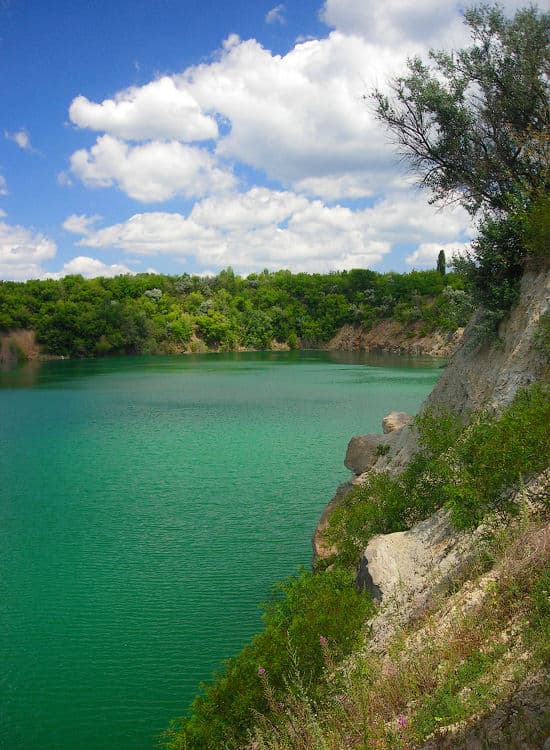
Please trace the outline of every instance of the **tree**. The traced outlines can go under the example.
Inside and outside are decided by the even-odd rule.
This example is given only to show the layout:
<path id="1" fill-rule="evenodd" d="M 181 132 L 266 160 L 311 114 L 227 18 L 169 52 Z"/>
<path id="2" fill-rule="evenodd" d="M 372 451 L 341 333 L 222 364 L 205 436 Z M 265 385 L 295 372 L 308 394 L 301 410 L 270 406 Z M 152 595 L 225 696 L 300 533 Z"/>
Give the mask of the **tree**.
<path id="1" fill-rule="evenodd" d="M 453 257 L 453 266 L 465 276 L 476 303 L 481 304 L 487 312 L 480 328 L 484 334 L 494 331 L 518 296 L 519 284 L 527 257 L 548 249 L 547 238 L 541 242 L 548 219 L 548 201 L 544 198 L 550 186 L 550 101 L 550 15 L 532 7 L 518 11 L 512 19 L 507 19 L 498 6 L 483 5 L 466 11 L 463 16 L 472 36 L 472 46 L 453 52 L 431 50 L 428 65 L 418 58 L 409 61 L 407 74 L 392 81 L 392 98 L 376 90 L 373 95 L 379 119 L 386 124 L 396 140 L 402 156 L 419 176 L 421 185 L 432 191 L 431 201 L 460 202 L 472 215 L 482 212 L 479 235 L 463 258 Z"/>
<path id="2" fill-rule="evenodd" d="M 438 253 L 437 264 L 437 271 L 444 277 L 446 273 L 446 259 L 444 250 L 443 249 Z"/>
<path id="3" fill-rule="evenodd" d="M 464 20 L 470 29 L 473 45 L 456 52 L 430 51 L 428 65 L 418 58 L 408 61 L 408 74 L 393 81 L 391 98 L 378 91 L 374 92 L 378 116 L 392 132 L 404 158 L 419 175 L 421 184 L 432 192 L 434 201 L 460 201 L 473 215 L 481 208 L 493 211 L 508 211 L 518 193 L 541 195 L 548 186 L 548 154 L 550 50 L 549 43 L 550 15 L 531 7 L 517 12 L 513 19 L 507 19 L 499 8 L 485 5 L 465 11 Z"/>

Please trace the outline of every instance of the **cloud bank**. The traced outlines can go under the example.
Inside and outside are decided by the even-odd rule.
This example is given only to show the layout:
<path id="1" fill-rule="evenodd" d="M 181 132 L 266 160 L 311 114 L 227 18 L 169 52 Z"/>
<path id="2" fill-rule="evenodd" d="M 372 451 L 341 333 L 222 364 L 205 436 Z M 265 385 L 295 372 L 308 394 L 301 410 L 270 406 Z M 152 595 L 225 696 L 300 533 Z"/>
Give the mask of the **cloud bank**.
<path id="1" fill-rule="evenodd" d="M 420 0 L 413 7 L 404 0 L 389 0 L 383 3 L 358 3 L 354 0 L 326 0 L 318 14 L 329 30 L 324 38 L 298 41 L 286 54 L 275 54 L 256 40 L 229 35 L 210 61 L 123 90 L 97 103 L 80 94 L 70 104 L 69 115 L 74 127 L 98 133 L 94 145 L 75 151 L 70 158 L 70 174 L 90 189 L 117 189 L 142 206 L 132 217 L 99 229 L 91 217 L 68 217 L 64 228 L 79 235 L 78 245 L 102 250 L 115 249 L 138 256 L 167 256 L 200 269 L 218 269 L 229 264 L 241 272 L 280 267 L 311 271 L 375 265 L 398 249 L 411 267 L 432 266 L 440 248 L 464 247 L 475 232 L 469 216 L 461 209 L 436 211 L 411 185 L 382 126 L 377 122 L 368 93 L 405 69 L 407 57 L 426 54 L 430 46 L 462 46 L 468 38 L 455 0 Z M 195 202 L 188 211 L 165 211 L 159 204 L 175 200 Z M 283 22 L 285 7 L 279 3 L 266 14 L 265 21 L 270 24 Z M 506 10 L 514 11 L 522 3 L 506 0 Z"/>

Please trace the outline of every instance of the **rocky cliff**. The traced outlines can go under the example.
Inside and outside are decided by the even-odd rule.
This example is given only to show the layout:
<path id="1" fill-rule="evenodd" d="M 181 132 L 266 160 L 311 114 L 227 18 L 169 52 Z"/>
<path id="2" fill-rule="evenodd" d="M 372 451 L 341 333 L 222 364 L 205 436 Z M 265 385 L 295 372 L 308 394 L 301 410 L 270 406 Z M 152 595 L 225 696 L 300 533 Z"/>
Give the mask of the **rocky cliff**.
<path id="1" fill-rule="evenodd" d="M 392 353 L 448 357 L 455 352 L 461 341 L 464 329 L 460 328 L 453 332 L 438 330 L 428 334 L 422 333 L 422 325 L 420 321 L 407 327 L 395 320 L 382 320 L 366 332 L 360 328 L 349 325 L 343 326 L 327 345 L 327 350 L 350 351 L 383 351 Z"/>
<path id="2" fill-rule="evenodd" d="M 515 537 L 512 552 L 505 551 L 491 570 L 483 575 L 488 530 L 494 534 L 495 528 L 480 527 L 473 532 L 455 531 L 444 508 L 407 531 L 372 537 L 357 564 L 356 585 L 369 591 L 380 605 L 369 625 L 369 636 L 363 653 L 378 654 L 383 665 L 391 658 L 387 645 L 404 627 L 409 634 L 399 642 L 407 659 L 419 659 L 434 641 L 443 643 L 458 623 L 485 616 L 491 609 L 491 591 L 505 590 L 511 575 L 530 576 L 531 556 L 542 568 L 550 556 L 550 528 L 546 511 L 550 490 L 550 469 L 545 470 L 522 487 L 515 500 L 525 508 L 525 517 L 512 533 L 506 526 L 497 533 Z M 486 344 L 478 340 L 479 315 L 474 317 L 465 332 L 462 341 L 421 410 L 452 410 L 468 421 L 469 414 L 484 409 L 496 414 L 507 407 L 521 388 L 548 377 L 547 357 L 536 344 L 550 310 L 550 269 L 526 272 L 522 280 L 519 301 L 499 329 L 497 338 Z M 518 633 L 517 645 L 510 643 L 488 672 L 500 701 L 490 704 L 487 711 L 457 725 L 441 726 L 425 746 L 425 750 L 452 748 L 550 748 L 550 726 L 545 724 L 541 714 L 550 710 L 549 673 L 535 658 L 528 667 L 532 655 L 511 607 L 509 617 L 503 615 L 493 636 L 501 643 L 509 643 L 513 633 Z M 334 508 L 372 472 L 385 471 L 395 475 L 401 473 L 418 449 L 416 429 L 406 414 L 391 414 L 384 420 L 383 433 L 357 436 L 351 438 L 344 463 L 355 475 L 340 487 L 324 512 L 313 538 L 314 561 L 336 553 L 323 542 L 322 533 Z M 515 659 L 523 660 L 525 669 L 516 668 L 517 677 L 511 676 L 511 667 Z M 409 626 L 418 619 L 430 621 L 417 632 Z"/>
<path id="3" fill-rule="evenodd" d="M 533 625 L 526 616 L 530 594 L 523 595 L 547 567 L 550 556 L 550 527 L 548 520 L 550 477 L 549 468 L 528 480 L 510 500 L 523 509 L 519 522 L 501 521 L 498 516 L 473 531 L 457 531 L 451 523 L 449 512 L 443 509 L 406 531 L 372 537 L 361 554 L 356 573 L 356 587 L 368 590 L 379 604 L 375 616 L 368 622 L 364 648 L 349 660 L 349 674 L 377 663 L 381 673 L 372 695 L 385 697 L 396 673 L 409 671 L 412 683 L 426 664 L 441 675 L 454 658 L 453 674 L 458 674 L 465 660 L 475 662 L 479 654 L 492 654 L 482 669 L 468 676 L 458 697 L 464 718 L 456 724 L 426 715 L 435 728 L 423 745 L 423 750 L 490 748 L 515 748 L 525 750 L 550 750 L 550 672 L 528 631 Z M 539 380 L 548 380 L 548 359 L 538 344 L 550 315 L 550 269 L 524 273 L 519 300 L 490 343 L 482 343 L 478 337 L 479 314 L 472 319 L 459 346 L 421 410 L 453 410 L 467 422 L 472 413 L 483 409 L 497 414 L 511 404 L 518 390 Z M 332 512 L 355 486 L 363 484 L 372 472 L 385 471 L 395 476 L 402 472 L 418 449 L 418 434 L 408 414 L 392 413 L 383 420 L 383 433 L 353 436 L 348 446 L 345 463 L 355 476 L 340 486 L 324 512 L 313 537 L 314 563 L 337 554 L 322 538 Z M 465 707 L 470 695 L 474 696 L 470 715 Z M 408 719 L 402 714 L 397 720 L 404 728 Z M 473 651 L 460 644 L 477 642 Z M 411 713 L 415 712 L 415 699 L 412 693 Z M 488 565 L 487 556 L 494 555 L 493 563 Z"/>

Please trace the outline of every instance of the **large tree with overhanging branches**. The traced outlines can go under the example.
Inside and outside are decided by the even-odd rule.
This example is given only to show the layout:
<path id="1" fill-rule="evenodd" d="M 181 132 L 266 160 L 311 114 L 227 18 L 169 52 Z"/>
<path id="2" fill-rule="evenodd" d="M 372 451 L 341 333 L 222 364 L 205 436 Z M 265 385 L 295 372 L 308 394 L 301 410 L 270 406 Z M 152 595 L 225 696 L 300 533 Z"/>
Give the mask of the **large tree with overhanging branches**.
<path id="1" fill-rule="evenodd" d="M 550 102 L 550 14 L 531 6 L 507 18 L 498 6 L 483 5 L 466 10 L 463 17 L 471 36 L 471 45 L 456 51 L 430 51 L 427 62 L 417 58 L 409 60 L 406 74 L 392 81 L 389 95 L 377 90 L 373 94 L 378 117 L 388 128 L 401 156 L 419 178 L 420 185 L 430 191 L 430 202 L 460 202 L 471 214 L 480 216 L 480 231 L 469 255 L 454 262 L 471 282 L 474 292 L 496 324 L 517 297 L 519 280 L 530 252 L 543 256 L 548 253 L 548 239 L 543 237 L 548 230 L 550 168 Z"/>
<path id="2" fill-rule="evenodd" d="M 497 6 L 481 6 L 465 11 L 464 18 L 472 37 L 472 46 L 456 51 L 430 51 L 428 63 L 416 58 L 409 61 L 407 74 L 393 81 L 391 95 L 374 92 L 379 117 L 391 131 L 402 155 L 419 176 L 421 184 L 430 189 L 434 200 L 458 200 L 474 214 L 481 208 L 498 211 L 508 210 L 518 190 L 537 195 L 546 190 L 548 177 L 548 160 L 550 49 L 549 43 L 550 15 L 531 7 L 517 12 L 513 19 L 507 19 Z"/>

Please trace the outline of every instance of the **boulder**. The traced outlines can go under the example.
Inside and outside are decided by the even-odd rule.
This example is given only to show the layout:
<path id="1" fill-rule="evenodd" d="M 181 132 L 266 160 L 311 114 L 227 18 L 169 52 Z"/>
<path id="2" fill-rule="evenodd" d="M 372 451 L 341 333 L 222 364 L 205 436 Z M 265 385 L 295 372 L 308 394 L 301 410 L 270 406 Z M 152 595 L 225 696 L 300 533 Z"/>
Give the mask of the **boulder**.
<path id="1" fill-rule="evenodd" d="M 392 411 L 382 419 L 382 424 L 383 432 L 387 434 L 399 429 L 408 424 L 412 421 L 412 416 L 404 412 L 398 411 Z"/>
<path id="2" fill-rule="evenodd" d="M 364 473 L 374 465 L 380 456 L 385 454 L 389 449 L 393 435 L 368 434 L 352 437 L 348 444 L 347 450 L 344 462 L 345 466 L 357 475 Z"/>
<path id="3" fill-rule="evenodd" d="M 404 606 L 414 598 L 418 603 L 444 587 L 471 562 L 476 545 L 477 533 L 458 531 L 451 526 L 449 511 L 442 509 L 427 519 L 417 524 L 407 531 L 373 537 L 363 552 L 358 565 L 356 580 L 357 587 L 362 590 L 368 590 L 379 603 L 393 598 Z"/>

